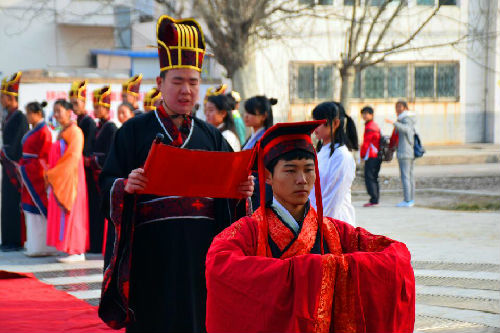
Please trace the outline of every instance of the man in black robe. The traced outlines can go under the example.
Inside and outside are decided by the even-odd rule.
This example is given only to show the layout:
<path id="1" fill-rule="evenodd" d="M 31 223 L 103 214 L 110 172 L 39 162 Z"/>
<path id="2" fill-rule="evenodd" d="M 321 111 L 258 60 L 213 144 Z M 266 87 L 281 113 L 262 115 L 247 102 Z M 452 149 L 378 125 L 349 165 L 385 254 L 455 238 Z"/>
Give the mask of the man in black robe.
<path id="1" fill-rule="evenodd" d="M 84 145 L 83 152 L 88 198 L 89 224 L 89 233 L 90 247 L 89 252 L 94 253 L 100 253 L 102 249 L 102 243 L 103 215 L 100 209 L 100 199 L 97 188 L 97 183 L 94 178 L 91 166 L 92 153 L 94 148 L 95 139 L 97 127 L 96 123 L 92 117 L 88 115 L 86 108 L 87 84 L 86 80 L 78 80 L 73 82 L 71 89 L 69 93 L 70 101 L 72 103 L 74 112 L 77 116 L 77 124 L 83 132 L 84 138 Z"/>
<path id="2" fill-rule="evenodd" d="M 112 144 L 117 128 L 114 122 L 110 120 L 111 94 L 110 86 L 105 86 L 94 93 L 94 105 L 95 115 L 99 120 L 92 153 L 92 158 L 90 162 L 90 167 L 93 173 L 93 179 L 98 183 L 98 178 L 101 172 Z M 94 246 L 95 252 L 101 252 L 103 249 L 103 236 L 107 234 L 105 257 L 105 262 L 108 262 L 111 255 L 114 237 L 114 229 L 111 225 L 105 226 L 105 218 L 102 209 L 96 212 L 94 223 L 94 230 L 90 237 L 92 249 L 92 243 L 94 242 Z M 102 200 L 102 192 L 97 185 L 97 195 L 99 204 Z M 105 227 L 108 232 L 105 232 Z"/>
<path id="3" fill-rule="evenodd" d="M 163 100 L 156 110 L 135 117 L 126 122 L 117 132 L 100 178 L 101 187 L 104 192 L 104 204 L 107 214 L 115 225 L 116 234 L 113 255 L 104 273 L 103 288 L 99 310 L 100 317 L 113 328 L 127 327 L 127 332 L 205 332 L 206 288 L 204 270 L 205 255 L 214 236 L 237 218 L 232 200 L 223 199 L 180 197 L 163 197 L 133 194 L 143 189 L 147 181 L 142 168 L 150 148 L 158 133 L 163 135 L 162 143 L 188 149 L 215 151 L 231 151 L 230 147 L 216 128 L 196 118 L 191 117 L 190 113 L 199 97 L 200 75 L 205 47 L 201 29 L 197 22 L 191 19 L 175 20 L 167 16 L 161 16 L 158 22 L 157 35 L 161 72 L 157 82 Z M 250 177 L 237 188 L 242 196 L 249 197 L 253 191 L 253 181 Z M 184 179 L 188 187 L 190 179 Z"/>
<path id="4" fill-rule="evenodd" d="M 2 139 L 3 145 L 0 154 L 0 161 L 2 165 L 2 180 L 1 218 L 1 251 L 17 251 L 23 248 L 21 232 L 23 223 L 21 215 L 20 202 L 21 196 L 20 194 L 21 184 L 17 169 L 17 164 L 22 155 L 22 145 L 21 140 L 29 128 L 26 116 L 18 108 L 18 97 L 19 85 L 22 73 L 18 72 L 11 77 L 3 79 L 1 87 L 1 104 L 3 109 L 5 109 L 7 114 L 2 123 Z"/>

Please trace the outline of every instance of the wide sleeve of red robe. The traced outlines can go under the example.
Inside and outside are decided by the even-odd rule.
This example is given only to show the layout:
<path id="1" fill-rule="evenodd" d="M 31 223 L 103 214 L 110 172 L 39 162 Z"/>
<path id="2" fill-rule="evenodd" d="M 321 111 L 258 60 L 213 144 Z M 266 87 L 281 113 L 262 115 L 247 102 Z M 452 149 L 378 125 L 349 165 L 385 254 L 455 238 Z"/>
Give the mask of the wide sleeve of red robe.
<path id="1" fill-rule="evenodd" d="M 413 332 L 415 311 L 415 287 L 413 270 L 410 263 L 410 253 L 404 244 L 382 236 L 373 235 L 362 228 L 354 228 L 346 223 L 328 218 L 325 219 L 326 233 L 325 239 L 339 238 L 343 254 L 305 254 L 283 259 L 255 256 L 257 249 L 258 222 L 253 218 L 246 217 L 234 223 L 215 238 L 208 252 L 206 264 L 207 294 L 207 314 L 206 323 L 208 332 Z"/>

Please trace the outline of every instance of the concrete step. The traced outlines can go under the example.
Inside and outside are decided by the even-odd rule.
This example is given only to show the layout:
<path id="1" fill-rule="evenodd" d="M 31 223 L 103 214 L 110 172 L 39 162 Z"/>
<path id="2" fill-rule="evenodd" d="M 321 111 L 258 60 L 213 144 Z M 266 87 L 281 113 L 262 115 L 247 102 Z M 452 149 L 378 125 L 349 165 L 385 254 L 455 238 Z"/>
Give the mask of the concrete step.
<path id="1" fill-rule="evenodd" d="M 469 271 L 451 270 L 441 270 L 419 269 L 415 269 L 415 277 L 417 285 L 432 286 L 454 287 L 470 289 L 476 289 L 500 291 L 500 273 L 496 272 Z"/>
<path id="2" fill-rule="evenodd" d="M 416 302 L 419 304 L 423 304 L 450 307 L 462 309 L 467 309 L 480 311 L 497 314 L 500 314 L 500 295 L 497 291 L 474 289 L 465 289 L 454 287 L 428 286 L 416 286 Z"/>
<path id="3" fill-rule="evenodd" d="M 450 332 L 465 332 L 484 333 L 488 332 L 493 329 L 493 328 L 480 324 L 448 319 L 427 315 L 417 314 L 415 317 L 415 332 L 437 332 L 441 333 Z"/>
<path id="4" fill-rule="evenodd" d="M 498 314 L 488 313 L 475 310 L 452 308 L 454 307 L 439 306 L 416 303 L 416 316 L 421 316 L 435 318 L 438 320 L 450 321 L 454 321 L 470 326 L 477 325 L 476 327 L 484 326 L 496 329 L 492 331 L 498 331 L 500 328 L 500 318 Z M 424 325 L 417 327 L 416 325 L 416 330 L 422 330 Z"/>
<path id="5" fill-rule="evenodd" d="M 496 264 L 488 263 L 458 263 L 452 262 L 430 261 L 424 261 L 412 260 L 411 265 L 416 270 L 428 269 L 426 270 L 444 270 L 467 271 L 471 271 L 494 272 L 500 272 L 500 265 Z"/>

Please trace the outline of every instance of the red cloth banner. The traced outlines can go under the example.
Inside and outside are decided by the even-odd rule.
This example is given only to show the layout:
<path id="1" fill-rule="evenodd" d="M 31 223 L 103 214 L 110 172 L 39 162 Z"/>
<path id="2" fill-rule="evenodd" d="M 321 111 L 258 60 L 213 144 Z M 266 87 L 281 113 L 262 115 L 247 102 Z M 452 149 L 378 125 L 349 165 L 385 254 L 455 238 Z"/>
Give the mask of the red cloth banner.
<path id="1" fill-rule="evenodd" d="M 193 150 L 178 148 L 159 143 L 153 143 L 144 167 L 145 175 L 148 179 L 147 187 L 140 193 L 162 196 L 206 197 L 217 198 L 242 198 L 241 194 L 237 190 L 237 186 L 248 179 L 253 153 L 252 149 L 236 153 Z"/>

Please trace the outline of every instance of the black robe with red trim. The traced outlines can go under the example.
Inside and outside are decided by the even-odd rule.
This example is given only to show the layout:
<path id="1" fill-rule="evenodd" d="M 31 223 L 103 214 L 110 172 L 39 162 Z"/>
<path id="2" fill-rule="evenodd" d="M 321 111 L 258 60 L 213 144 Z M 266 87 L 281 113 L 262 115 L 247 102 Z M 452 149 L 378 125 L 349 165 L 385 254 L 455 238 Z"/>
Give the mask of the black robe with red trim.
<path id="1" fill-rule="evenodd" d="M 89 252 L 94 253 L 99 253 L 103 252 L 103 237 L 106 232 L 104 231 L 105 225 L 105 218 L 100 208 L 100 204 L 102 200 L 102 194 L 98 186 L 98 178 L 101 172 L 114 138 L 117 128 L 113 121 L 100 121 L 102 122 L 95 133 L 95 139 L 93 143 L 92 152 L 89 161 L 89 171 L 92 175 L 92 180 L 95 190 L 93 202 L 92 203 L 89 197 L 89 232 L 90 248 Z"/>
<path id="2" fill-rule="evenodd" d="M 3 247 L 22 247 L 22 227 L 25 221 L 21 221 L 21 210 L 20 206 L 21 194 L 21 182 L 17 168 L 17 164 L 22 155 L 22 146 L 21 141 L 23 137 L 29 129 L 27 118 L 19 109 L 7 115 L 2 127 L 2 139 L 3 145 L 0 154 L 0 161 L 2 165 L 2 183 L 1 188 L 2 192 L 1 199 L 1 239 Z"/>
<path id="3" fill-rule="evenodd" d="M 104 194 L 103 205 L 107 215 L 115 225 L 116 234 L 113 255 L 106 267 L 99 311 L 100 317 L 110 326 L 116 328 L 127 326 L 127 332 L 162 331 L 205 332 L 206 293 L 205 278 L 205 256 L 214 236 L 239 217 L 234 214 L 234 201 L 225 199 L 170 197 L 158 197 L 147 195 L 131 195 L 124 192 L 125 180 L 132 170 L 143 166 L 150 148 L 157 134 L 162 133 L 165 137 L 162 143 L 169 144 L 173 141 L 160 120 L 158 110 L 137 116 L 124 123 L 117 133 L 100 177 L 100 184 Z M 183 144 L 182 148 L 212 151 L 231 151 L 230 147 L 216 128 L 194 117 L 190 132 Z"/>
<path id="4" fill-rule="evenodd" d="M 100 198 L 97 187 L 97 184 L 94 178 L 93 171 L 91 167 L 92 154 L 93 152 L 95 141 L 97 128 L 96 123 L 92 117 L 87 114 L 78 115 L 77 122 L 78 127 L 82 130 L 84 137 L 84 146 L 83 151 L 86 183 L 88 196 L 89 224 L 90 252 L 96 253 L 97 252 L 101 252 L 100 247 L 95 246 L 98 241 L 93 240 L 95 234 L 94 227 L 96 225 L 101 225 L 103 219 L 100 207 Z M 102 246 L 102 236 L 101 237 L 101 243 L 98 245 Z M 102 231 L 99 233 L 102 235 Z"/>

